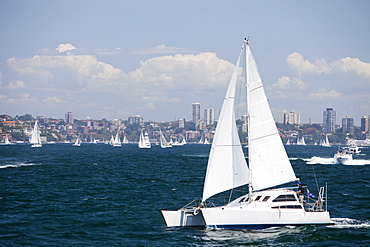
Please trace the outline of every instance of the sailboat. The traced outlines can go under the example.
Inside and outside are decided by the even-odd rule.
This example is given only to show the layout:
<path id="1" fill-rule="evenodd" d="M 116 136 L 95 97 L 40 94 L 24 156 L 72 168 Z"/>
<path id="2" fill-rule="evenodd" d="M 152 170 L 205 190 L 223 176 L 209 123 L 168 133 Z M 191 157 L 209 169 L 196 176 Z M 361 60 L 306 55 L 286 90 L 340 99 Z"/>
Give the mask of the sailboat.
<path id="1" fill-rule="evenodd" d="M 160 131 L 160 140 L 161 148 L 172 148 L 172 145 L 169 143 L 168 143 L 161 130 Z"/>
<path id="2" fill-rule="evenodd" d="M 305 146 L 306 145 L 304 137 L 302 136 L 300 139 L 298 136 L 297 141 L 297 145 L 301 145 Z"/>
<path id="3" fill-rule="evenodd" d="M 114 139 L 113 138 L 112 146 L 115 147 L 121 147 L 121 143 L 119 135 L 119 130 L 118 130 Z"/>
<path id="4" fill-rule="evenodd" d="M 42 147 L 41 139 L 40 134 L 39 128 L 36 120 L 32 134 L 30 140 L 30 144 L 32 144 L 31 147 Z"/>
<path id="5" fill-rule="evenodd" d="M 72 145 L 75 146 L 76 146 L 80 147 L 81 145 L 81 141 L 80 136 L 79 134 L 74 144 Z"/>
<path id="6" fill-rule="evenodd" d="M 327 135 L 325 135 L 325 138 L 320 141 L 320 145 L 326 147 L 331 147 L 331 145 L 328 139 Z"/>
<path id="7" fill-rule="evenodd" d="M 7 133 L 5 136 L 5 142 L 0 144 L 4 145 L 10 145 L 14 144 L 10 142 Z"/>
<path id="8" fill-rule="evenodd" d="M 263 228 L 273 226 L 294 225 L 331 224 L 329 213 L 324 205 L 326 188 L 321 187 L 317 201 L 313 204 L 307 204 L 307 201 L 300 201 L 296 192 L 297 187 L 283 187 L 281 186 L 299 181 L 294 172 L 275 124 L 265 93 L 256 63 L 251 52 L 248 40 L 245 40 L 237 62 L 224 100 L 209 156 L 201 203 L 193 205 L 189 204 L 176 211 L 160 210 L 168 227 L 185 226 L 199 226 L 215 228 Z M 236 84 L 241 55 L 245 55 L 246 61 L 244 70 L 246 74 L 248 115 L 248 136 L 249 164 L 247 165 L 239 138 L 235 120 L 234 101 Z M 209 199 L 218 194 L 247 184 L 249 192 L 222 206 L 213 206 Z"/>
<path id="9" fill-rule="evenodd" d="M 146 131 L 144 135 L 142 129 L 141 132 L 139 139 L 138 147 L 141 148 L 151 148 L 151 144 L 149 140 L 149 136 L 147 132 Z"/>
<path id="10" fill-rule="evenodd" d="M 122 142 L 124 144 L 128 144 L 129 143 L 127 138 L 125 134 Z"/>

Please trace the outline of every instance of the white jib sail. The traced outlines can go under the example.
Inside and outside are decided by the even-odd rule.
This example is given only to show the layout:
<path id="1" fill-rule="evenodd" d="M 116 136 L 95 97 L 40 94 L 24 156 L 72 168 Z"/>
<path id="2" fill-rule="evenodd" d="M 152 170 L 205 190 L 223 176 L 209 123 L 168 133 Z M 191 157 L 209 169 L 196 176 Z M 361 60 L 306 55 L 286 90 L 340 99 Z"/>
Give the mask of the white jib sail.
<path id="1" fill-rule="evenodd" d="M 239 138 L 236 126 L 234 107 L 234 101 L 237 76 L 239 69 L 239 63 L 242 52 L 239 57 L 234 71 L 223 103 L 211 148 L 204 185 L 202 200 L 203 201 L 216 194 L 247 184 L 249 181 L 249 172 Z"/>
<path id="2" fill-rule="evenodd" d="M 269 106 L 258 70 L 257 65 L 251 52 L 248 44 L 246 45 L 247 87 L 247 102 L 249 114 L 248 124 L 249 167 L 251 170 L 251 183 L 253 191 L 263 189 L 287 183 L 296 180 L 296 177 L 280 137 L 272 114 Z"/>

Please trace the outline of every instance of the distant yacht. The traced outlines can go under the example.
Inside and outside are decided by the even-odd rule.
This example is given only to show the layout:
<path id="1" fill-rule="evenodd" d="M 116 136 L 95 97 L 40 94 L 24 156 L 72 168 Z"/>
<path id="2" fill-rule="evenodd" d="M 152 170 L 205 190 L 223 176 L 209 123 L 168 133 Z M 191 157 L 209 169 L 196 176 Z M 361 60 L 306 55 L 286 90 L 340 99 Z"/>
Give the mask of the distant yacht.
<path id="1" fill-rule="evenodd" d="M 146 131 L 144 135 L 142 129 L 141 132 L 139 139 L 138 147 L 141 148 L 147 148 L 145 149 L 151 148 L 151 144 L 149 140 L 149 136 L 147 132 Z"/>
<path id="2" fill-rule="evenodd" d="M 168 143 L 161 130 L 160 131 L 160 140 L 161 148 L 172 148 L 172 145 L 169 143 Z"/>
<path id="3" fill-rule="evenodd" d="M 31 147 L 42 147 L 42 144 L 40 135 L 40 131 L 36 120 L 34 127 L 31 137 L 30 141 Z"/>

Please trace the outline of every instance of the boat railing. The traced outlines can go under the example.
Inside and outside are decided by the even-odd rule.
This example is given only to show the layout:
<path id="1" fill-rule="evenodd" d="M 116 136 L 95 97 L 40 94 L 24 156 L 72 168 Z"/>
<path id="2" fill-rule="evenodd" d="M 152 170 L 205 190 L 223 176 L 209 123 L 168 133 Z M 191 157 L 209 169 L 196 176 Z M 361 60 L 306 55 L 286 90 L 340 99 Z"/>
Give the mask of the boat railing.
<path id="1" fill-rule="evenodd" d="M 318 198 L 317 200 L 313 202 L 309 202 L 310 198 L 308 197 L 307 196 L 307 200 L 304 204 L 304 207 L 306 211 L 313 211 L 320 212 L 327 211 L 326 204 L 327 203 L 325 199 L 325 187 L 320 187 Z M 325 202 L 325 206 L 324 204 Z"/>

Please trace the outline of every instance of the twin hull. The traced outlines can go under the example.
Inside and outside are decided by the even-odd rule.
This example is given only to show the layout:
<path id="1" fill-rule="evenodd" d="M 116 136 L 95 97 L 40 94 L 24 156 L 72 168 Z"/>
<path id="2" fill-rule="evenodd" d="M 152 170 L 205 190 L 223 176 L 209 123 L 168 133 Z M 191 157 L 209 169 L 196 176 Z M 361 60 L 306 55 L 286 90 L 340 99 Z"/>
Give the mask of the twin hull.
<path id="1" fill-rule="evenodd" d="M 248 211 L 242 208 L 230 208 L 216 207 L 214 208 L 202 208 L 199 213 L 195 215 L 191 212 L 182 210 L 172 211 L 163 210 L 161 211 L 166 223 L 167 227 L 205 227 L 228 228 L 261 228 L 274 226 L 293 225 L 326 225 L 330 224 L 330 219 L 329 212 L 308 212 L 303 210 L 291 209 L 279 209 L 270 212 L 264 211 Z"/>
<path id="2" fill-rule="evenodd" d="M 161 210 L 162 214 L 167 226 L 172 227 L 197 226 L 223 228 L 261 228 L 274 226 L 291 225 L 326 225 L 331 224 L 329 212 L 323 209 L 322 202 L 318 204 L 319 200 L 314 203 L 306 203 L 300 202 L 298 197 L 294 191 L 286 189 L 263 191 L 254 193 L 250 199 L 247 195 L 238 198 L 227 205 L 219 207 L 189 208 L 185 208 L 175 211 Z"/>

